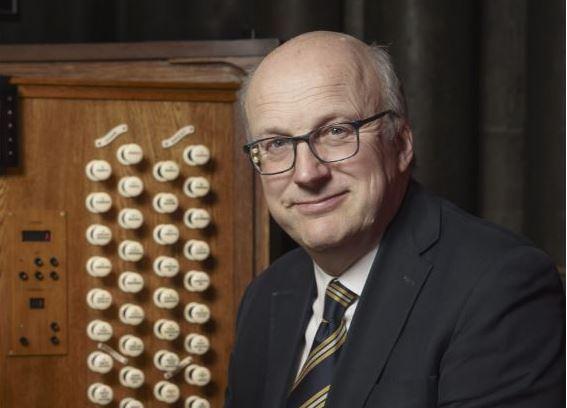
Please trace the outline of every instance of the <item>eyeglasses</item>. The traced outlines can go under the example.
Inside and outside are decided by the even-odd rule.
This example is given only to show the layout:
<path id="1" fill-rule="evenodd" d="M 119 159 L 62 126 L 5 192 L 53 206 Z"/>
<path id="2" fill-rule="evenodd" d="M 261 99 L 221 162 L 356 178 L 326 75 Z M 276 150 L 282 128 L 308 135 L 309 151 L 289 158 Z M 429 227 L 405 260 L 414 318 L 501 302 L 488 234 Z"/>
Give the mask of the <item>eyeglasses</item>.
<path id="1" fill-rule="evenodd" d="M 248 156 L 255 169 L 262 175 L 273 175 L 289 171 L 295 166 L 297 145 L 300 142 L 306 142 L 313 155 L 322 163 L 330 163 L 345 160 L 357 154 L 359 149 L 359 129 L 366 124 L 379 119 L 389 114 L 396 115 L 393 110 L 386 110 L 365 119 L 349 122 L 325 125 L 301 136 L 277 136 L 260 139 L 249 143 L 243 146 L 243 150 Z"/>

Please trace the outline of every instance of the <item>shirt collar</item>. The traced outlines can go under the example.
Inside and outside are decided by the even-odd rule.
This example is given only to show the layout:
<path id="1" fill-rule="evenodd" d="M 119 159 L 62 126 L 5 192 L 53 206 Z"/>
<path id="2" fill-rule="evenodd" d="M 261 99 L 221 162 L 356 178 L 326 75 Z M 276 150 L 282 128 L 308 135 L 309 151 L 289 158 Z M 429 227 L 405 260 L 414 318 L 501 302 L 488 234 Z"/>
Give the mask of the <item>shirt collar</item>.
<path id="1" fill-rule="evenodd" d="M 347 269 L 342 275 L 338 277 L 339 282 L 353 292 L 360 296 L 364 287 L 374 259 L 377 253 L 379 247 L 378 245 Z M 313 261 L 314 267 L 314 271 L 317 287 L 318 294 L 325 293 L 327 287 L 330 281 L 335 277 L 326 273 L 318 264 Z"/>

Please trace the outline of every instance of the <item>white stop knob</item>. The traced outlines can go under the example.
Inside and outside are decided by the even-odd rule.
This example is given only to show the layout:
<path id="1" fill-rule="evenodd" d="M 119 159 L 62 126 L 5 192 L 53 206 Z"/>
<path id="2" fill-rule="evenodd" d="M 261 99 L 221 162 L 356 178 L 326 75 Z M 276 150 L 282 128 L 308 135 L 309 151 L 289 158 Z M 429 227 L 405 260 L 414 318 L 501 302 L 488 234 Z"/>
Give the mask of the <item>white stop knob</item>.
<path id="1" fill-rule="evenodd" d="M 180 266 L 176 258 L 165 256 L 160 256 L 154 260 L 153 267 L 154 271 L 158 276 L 165 277 L 172 277 L 178 274 Z"/>
<path id="2" fill-rule="evenodd" d="M 207 322 L 210 318 L 210 309 L 206 305 L 194 302 L 190 302 L 192 303 L 187 304 L 184 310 L 184 314 L 185 318 L 188 322 L 193 323 L 201 324 Z"/>
<path id="3" fill-rule="evenodd" d="M 141 243 L 136 241 L 126 240 L 120 243 L 118 249 L 118 253 L 120 258 L 126 261 L 135 262 L 141 260 L 144 254 L 144 249 Z"/>
<path id="4" fill-rule="evenodd" d="M 192 334 L 187 335 L 184 342 L 184 346 L 187 352 L 192 354 L 203 355 L 208 351 L 210 347 L 210 343 L 207 337 L 203 335 L 195 333 L 190 333 Z"/>
<path id="5" fill-rule="evenodd" d="M 133 325 L 133 326 L 138 325 L 144 320 L 145 315 L 144 311 L 140 306 L 128 303 L 121 306 L 119 310 L 119 318 L 124 324 Z"/>
<path id="6" fill-rule="evenodd" d="M 188 291 L 195 292 L 202 292 L 206 290 L 210 285 L 210 279 L 208 274 L 202 271 L 191 270 L 186 273 L 184 277 L 184 286 Z"/>
<path id="7" fill-rule="evenodd" d="M 121 274 L 118 279 L 118 285 L 120 289 L 124 292 L 129 293 L 138 293 L 143 289 L 144 285 L 144 279 L 142 275 L 136 272 L 126 271 Z"/>
<path id="8" fill-rule="evenodd" d="M 119 343 L 119 349 L 121 353 L 128 356 L 135 357 L 139 356 L 143 353 L 144 349 L 144 344 L 142 340 L 138 337 L 131 335 L 125 335 L 120 338 Z"/>
<path id="9" fill-rule="evenodd" d="M 126 208 L 121 210 L 118 216 L 118 222 L 121 227 L 125 229 L 137 229 L 141 227 L 144 221 L 143 213 L 140 210 L 132 208 Z"/>
<path id="10" fill-rule="evenodd" d="M 154 333 L 156 337 L 162 340 L 174 340 L 179 336 L 180 332 L 180 327 L 178 323 L 174 321 L 165 319 L 159 319 L 154 325 Z"/>
<path id="11" fill-rule="evenodd" d="M 206 385 L 210 382 L 211 378 L 211 374 L 209 369 L 205 367 L 194 364 L 190 364 L 185 370 L 185 379 L 187 383 L 191 385 L 202 386 Z"/>
<path id="12" fill-rule="evenodd" d="M 153 233 L 153 237 L 156 243 L 163 245 L 171 245 L 177 242 L 179 238 L 179 229 L 175 225 L 171 224 L 160 224 L 154 228 Z"/>
<path id="13" fill-rule="evenodd" d="M 112 237 L 112 232 L 109 227 L 99 224 L 93 224 L 88 227 L 86 231 L 86 238 L 89 243 L 93 245 L 100 246 L 105 246 L 111 241 Z"/>
<path id="14" fill-rule="evenodd" d="M 205 228 L 210 224 L 211 220 L 210 214 L 205 209 L 195 208 L 190 208 L 185 212 L 184 217 L 184 222 L 187 227 L 193 229 L 201 229 Z"/>
<path id="15" fill-rule="evenodd" d="M 144 408 L 144 404 L 141 402 L 132 398 L 128 397 L 126 398 L 125 398 L 120 401 L 119 408 Z"/>
<path id="16" fill-rule="evenodd" d="M 141 162 L 143 158 L 143 151 L 140 145 L 133 143 L 125 144 L 121 146 L 117 149 L 116 156 L 119 162 L 124 165 L 130 165 L 137 164 Z"/>
<path id="17" fill-rule="evenodd" d="M 171 352 L 167 350 L 160 350 L 154 354 L 153 362 L 155 366 L 160 370 L 165 371 L 172 371 L 176 369 L 180 363 L 179 356 L 175 353 Z"/>
<path id="18" fill-rule="evenodd" d="M 87 303 L 92 309 L 99 310 L 103 310 L 107 309 L 111 306 L 112 302 L 112 296 L 110 292 L 103 289 L 96 288 L 90 290 L 87 294 Z"/>
<path id="19" fill-rule="evenodd" d="M 169 403 L 175 403 L 179 399 L 180 395 L 180 391 L 178 386 L 169 382 L 165 381 L 161 381 L 154 385 L 154 395 L 157 400 L 162 402 Z"/>
<path id="20" fill-rule="evenodd" d="M 189 396 L 185 401 L 185 403 L 184 408 L 211 408 L 210 403 L 206 400 L 200 397 L 194 396 Z"/>
<path id="21" fill-rule="evenodd" d="M 192 198 L 204 197 L 209 193 L 210 189 L 210 184 L 208 180 L 203 177 L 190 177 L 186 179 L 183 188 L 183 190 L 186 195 Z"/>
<path id="22" fill-rule="evenodd" d="M 210 248 L 208 244 L 204 241 L 196 240 L 188 240 L 184 246 L 184 254 L 187 259 L 195 261 L 202 261 L 208 258 L 210 254 Z"/>
<path id="23" fill-rule="evenodd" d="M 100 351 L 93 351 L 87 358 L 87 364 L 89 369 L 94 372 L 98 373 L 105 374 L 111 371 L 113 367 L 113 360 L 111 356 L 107 354 Z"/>
<path id="24" fill-rule="evenodd" d="M 120 195 L 127 198 L 132 197 L 136 197 L 140 195 L 144 189 L 144 184 L 142 180 L 138 177 L 134 176 L 127 176 L 120 179 L 118 183 L 118 191 Z"/>
<path id="25" fill-rule="evenodd" d="M 113 334 L 113 330 L 111 325 L 104 321 L 96 319 L 90 322 L 87 327 L 87 334 L 90 339 L 94 341 L 102 342 L 106 342 L 111 338 Z"/>
<path id="26" fill-rule="evenodd" d="M 112 269 L 112 263 L 108 258 L 100 256 L 94 256 L 89 258 L 86 264 L 86 269 L 89 275 L 96 277 L 106 277 L 111 273 Z"/>
<path id="27" fill-rule="evenodd" d="M 111 208 L 112 204 L 112 198 L 108 193 L 104 192 L 95 192 L 89 194 L 86 199 L 85 202 L 87 210 L 93 213 L 102 213 L 106 212 Z"/>
<path id="28" fill-rule="evenodd" d="M 172 213 L 176 211 L 178 207 L 179 203 L 177 198 L 174 194 L 170 193 L 166 193 L 162 192 L 154 196 L 152 203 L 154 210 L 159 213 Z"/>
<path id="29" fill-rule="evenodd" d="M 100 181 L 107 180 L 111 176 L 112 170 L 111 166 L 107 161 L 103 160 L 92 160 L 86 165 L 85 169 L 86 175 L 90 180 L 95 181 Z"/>
<path id="30" fill-rule="evenodd" d="M 94 403 L 100 405 L 107 405 L 112 402 L 113 398 L 113 392 L 112 388 L 107 385 L 99 383 L 95 383 L 90 385 L 87 391 L 87 395 L 89 400 Z"/>
<path id="31" fill-rule="evenodd" d="M 161 161 L 155 164 L 153 168 L 153 174 L 156 180 L 163 182 L 175 180 L 179 175 L 180 170 L 178 164 L 173 161 L 167 160 L 169 161 Z"/>
<path id="32" fill-rule="evenodd" d="M 172 309 L 176 307 L 179 302 L 179 295 L 177 291 L 173 289 L 161 287 L 155 290 L 153 296 L 153 300 L 155 305 L 160 308 L 168 309 Z"/>
<path id="33" fill-rule="evenodd" d="M 130 366 L 126 366 L 121 369 L 119 375 L 119 380 L 122 385 L 126 387 L 135 389 L 140 387 L 144 384 L 145 378 L 144 373 L 140 370 L 136 368 Z"/>
<path id="34" fill-rule="evenodd" d="M 203 165 L 209 162 L 211 156 L 210 151 L 206 146 L 202 145 L 191 145 L 184 149 L 183 155 L 183 159 L 188 165 L 195 166 Z"/>

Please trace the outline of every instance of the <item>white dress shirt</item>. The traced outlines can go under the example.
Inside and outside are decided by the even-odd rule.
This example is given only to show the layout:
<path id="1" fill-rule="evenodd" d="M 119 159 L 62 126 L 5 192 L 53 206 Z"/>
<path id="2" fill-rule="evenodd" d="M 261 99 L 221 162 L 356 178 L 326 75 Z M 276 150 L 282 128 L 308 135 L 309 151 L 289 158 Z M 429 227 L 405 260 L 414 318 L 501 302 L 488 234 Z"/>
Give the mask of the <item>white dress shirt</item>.
<path id="1" fill-rule="evenodd" d="M 314 262 L 314 272 L 317 288 L 317 296 L 313 303 L 312 308 L 313 313 L 305 332 L 305 341 L 297 375 L 300 372 L 307 358 L 317 331 L 323 317 L 326 289 L 330 281 L 335 277 L 324 272 L 322 268 Z M 347 269 L 338 279 L 340 283 L 359 296 L 361 295 L 371 268 L 373 261 L 378 250 L 377 246 Z M 353 304 L 346 310 L 344 317 L 346 321 L 346 328 L 348 330 L 358 304 L 358 297 Z"/>

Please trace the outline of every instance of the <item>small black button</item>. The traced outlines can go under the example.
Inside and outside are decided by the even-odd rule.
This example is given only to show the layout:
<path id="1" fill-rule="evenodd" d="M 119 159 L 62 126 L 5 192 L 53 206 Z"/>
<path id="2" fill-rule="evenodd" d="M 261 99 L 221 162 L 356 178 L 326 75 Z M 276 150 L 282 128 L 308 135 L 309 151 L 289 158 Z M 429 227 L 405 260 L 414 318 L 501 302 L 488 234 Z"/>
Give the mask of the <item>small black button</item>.
<path id="1" fill-rule="evenodd" d="M 21 280 L 23 281 L 27 281 L 29 278 L 28 274 L 26 272 L 22 271 L 18 273 L 18 275 Z"/>
<path id="2" fill-rule="evenodd" d="M 20 337 L 19 341 L 21 345 L 26 346 L 30 345 L 29 344 L 29 340 L 25 337 Z"/>
<path id="3" fill-rule="evenodd" d="M 55 267 L 59 266 L 59 262 L 57 258 L 55 257 L 51 257 L 49 263 L 50 261 L 50 264 L 54 267 Z"/>
<path id="4" fill-rule="evenodd" d="M 44 265 L 43 261 L 40 257 L 36 257 L 34 260 L 34 264 L 39 267 L 43 266 Z"/>
<path id="5" fill-rule="evenodd" d="M 55 332 L 59 332 L 60 331 L 60 327 L 58 323 L 54 321 L 50 325 L 51 330 Z"/>
<path id="6" fill-rule="evenodd" d="M 56 336 L 52 336 L 50 339 L 51 343 L 54 345 L 59 345 L 60 343 L 60 339 Z"/>
<path id="7" fill-rule="evenodd" d="M 44 279 L 44 275 L 40 271 L 36 271 L 34 275 L 37 280 L 41 280 L 40 281 Z"/>
<path id="8" fill-rule="evenodd" d="M 59 280 L 59 274 L 55 271 L 51 271 L 49 275 L 50 276 L 52 280 L 57 281 Z"/>

